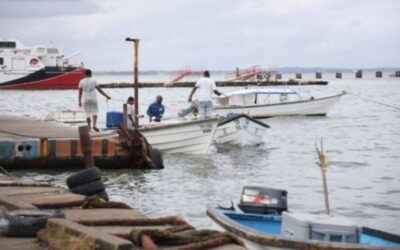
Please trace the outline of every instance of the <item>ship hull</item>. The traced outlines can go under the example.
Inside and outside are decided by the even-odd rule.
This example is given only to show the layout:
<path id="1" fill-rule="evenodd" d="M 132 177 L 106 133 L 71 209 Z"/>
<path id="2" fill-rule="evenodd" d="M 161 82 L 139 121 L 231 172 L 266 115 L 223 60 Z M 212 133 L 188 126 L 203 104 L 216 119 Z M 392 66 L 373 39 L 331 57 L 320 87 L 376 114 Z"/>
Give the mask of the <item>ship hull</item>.
<path id="1" fill-rule="evenodd" d="M 18 78 L 0 83 L 0 89 L 8 89 L 31 90 L 61 89 L 77 89 L 80 81 L 85 77 L 85 69 L 76 67 L 45 67 L 41 69 L 32 73 L 22 75 Z M 7 74 L 5 71 L 3 74 Z"/>

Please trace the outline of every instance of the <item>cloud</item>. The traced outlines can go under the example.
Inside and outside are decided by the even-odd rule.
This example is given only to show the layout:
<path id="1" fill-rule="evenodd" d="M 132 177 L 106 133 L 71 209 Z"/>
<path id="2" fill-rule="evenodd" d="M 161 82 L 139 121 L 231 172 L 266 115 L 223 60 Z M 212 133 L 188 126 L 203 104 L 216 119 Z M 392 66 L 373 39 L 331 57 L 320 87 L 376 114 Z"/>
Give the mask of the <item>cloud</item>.
<path id="1" fill-rule="evenodd" d="M 99 5 L 93 2 L 86 0 L 4 0 L 0 2 L 0 19 L 23 19 L 40 18 L 53 17 L 74 16 L 87 15 L 104 12 L 106 10 Z"/>
<path id="2" fill-rule="evenodd" d="M 287 66 L 358 67 L 372 67 L 377 65 L 392 66 L 400 65 L 400 33 L 396 31 L 400 25 L 400 1 L 394 0 L 337 0 L 333 1 L 321 0 L 282 0 L 278 1 L 266 0 L 168 0 L 119 0 L 115 1 L 107 0 L 90 1 L 86 0 L 42 1 L 30 1 L 12 1 L 15 8 L 23 8 L 25 14 L 21 15 L 21 10 L 3 10 L 4 0 L 0 6 L 1 19 L 0 28 L 2 36 L 19 38 L 23 42 L 29 44 L 39 44 L 51 40 L 70 51 L 81 50 L 85 64 L 95 69 L 108 70 L 129 70 L 132 66 L 132 47 L 123 40 L 127 36 L 140 38 L 140 68 L 145 69 L 178 69 L 190 65 L 200 65 L 212 69 L 232 69 L 237 66 L 244 67 L 255 64 Z M 29 16 L 29 8 L 42 9 L 42 16 L 35 13 Z"/>

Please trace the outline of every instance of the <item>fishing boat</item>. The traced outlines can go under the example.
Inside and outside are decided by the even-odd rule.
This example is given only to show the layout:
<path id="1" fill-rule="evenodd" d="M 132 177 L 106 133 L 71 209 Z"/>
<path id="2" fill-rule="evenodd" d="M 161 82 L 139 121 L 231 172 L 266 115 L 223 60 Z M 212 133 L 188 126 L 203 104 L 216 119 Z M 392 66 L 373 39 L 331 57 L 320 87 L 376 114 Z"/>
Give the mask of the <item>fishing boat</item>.
<path id="1" fill-rule="evenodd" d="M 80 53 L 78 52 L 74 53 L 69 56 L 64 56 L 63 52 L 58 48 L 54 46 L 37 45 L 29 47 L 22 44 L 19 40 L 13 39 L 0 39 L 0 89 L 25 89 L 29 90 L 48 89 L 74 89 L 78 88 L 79 81 L 85 77 L 85 70 L 83 67 L 71 64 L 70 59 Z"/>
<path id="2" fill-rule="evenodd" d="M 262 141 L 266 131 L 270 126 L 263 122 L 253 118 L 245 114 L 231 114 L 226 118 L 219 123 L 214 137 L 214 143 L 219 144 L 230 144 L 240 146 L 246 146 L 259 145 L 264 141 Z"/>
<path id="3" fill-rule="evenodd" d="M 346 218 L 324 214 L 310 214 L 294 213 L 288 212 L 287 205 L 287 192 L 284 190 L 279 190 L 261 187 L 247 186 L 243 188 L 241 203 L 237 206 L 231 206 L 230 208 L 216 207 L 207 207 L 207 214 L 212 220 L 216 228 L 233 233 L 242 239 L 248 249 L 318 249 L 322 250 L 327 249 L 331 250 L 348 249 L 400 249 L 400 236 L 395 234 L 368 227 L 360 226 Z"/>
<path id="4" fill-rule="evenodd" d="M 153 147 L 158 149 L 165 153 L 178 154 L 176 153 L 193 154 L 207 154 L 214 137 L 214 136 L 219 120 L 218 116 L 213 118 L 199 119 L 166 119 L 159 122 L 154 122 L 146 124 L 139 128 L 139 130 Z"/>
<path id="5" fill-rule="evenodd" d="M 54 119 L 58 122 L 67 123 L 82 123 L 86 122 L 86 117 L 83 111 L 81 110 L 76 110 L 66 109 L 68 110 L 63 110 L 59 112 L 57 117 Z"/>
<path id="6" fill-rule="evenodd" d="M 226 116 L 230 113 L 244 113 L 256 118 L 261 118 L 277 116 L 300 115 L 304 115 L 325 116 L 332 106 L 337 103 L 342 96 L 346 94 L 345 90 L 339 94 L 316 98 L 311 96 L 312 97 L 306 99 L 302 97 L 298 92 L 286 87 L 287 88 L 258 88 L 246 89 L 230 92 L 225 95 L 214 98 L 214 103 L 213 110 L 217 115 Z"/>

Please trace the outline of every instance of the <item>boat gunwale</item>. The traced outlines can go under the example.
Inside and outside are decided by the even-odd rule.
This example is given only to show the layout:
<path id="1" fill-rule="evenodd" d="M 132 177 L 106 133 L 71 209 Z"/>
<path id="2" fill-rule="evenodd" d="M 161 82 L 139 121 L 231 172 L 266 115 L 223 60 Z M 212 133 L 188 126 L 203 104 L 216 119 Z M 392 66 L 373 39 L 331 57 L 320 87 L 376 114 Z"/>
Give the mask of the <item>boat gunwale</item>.
<path id="1" fill-rule="evenodd" d="M 171 124 L 159 125 L 161 126 L 144 127 L 144 126 L 139 128 L 139 132 L 145 132 L 149 131 L 160 130 L 173 127 L 180 127 L 188 125 L 194 125 L 209 122 L 214 122 L 218 123 L 220 117 L 218 116 L 215 117 L 208 118 L 204 119 L 188 120 L 181 120 L 184 122 L 175 123 Z"/>
<path id="2" fill-rule="evenodd" d="M 242 113 L 236 116 L 226 120 L 219 123 L 218 126 L 221 126 L 233 121 L 241 118 L 245 118 L 261 126 L 266 128 L 270 128 L 270 125 L 269 125 L 250 116 L 246 114 Z"/>
<path id="3" fill-rule="evenodd" d="M 357 244 L 345 243 L 334 243 L 318 242 L 310 240 L 299 240 L 291 239 L 280 236 L 275 236 L 261 233 L 243 226 L 227 216 L 216 208 L 208 206 L 207 209 L 206 214 L 216 223 L 222 227 L 229 232 L 233 233 L 253 243 L 258 244 L 262 246 L 267 246 L 281 248 L 319 250 L 317 249 L 324 250 L 356 250 L 365 249 L 369 250 L 376 249 L 399 249 L 398 246 L 373 246 Z M 377 230 L 381 234 L 386 232 L 381 231 Z M 365 227 L 362 227 L 363 230 Z M 257 214 L 254 215 L 258 216 Z"/>

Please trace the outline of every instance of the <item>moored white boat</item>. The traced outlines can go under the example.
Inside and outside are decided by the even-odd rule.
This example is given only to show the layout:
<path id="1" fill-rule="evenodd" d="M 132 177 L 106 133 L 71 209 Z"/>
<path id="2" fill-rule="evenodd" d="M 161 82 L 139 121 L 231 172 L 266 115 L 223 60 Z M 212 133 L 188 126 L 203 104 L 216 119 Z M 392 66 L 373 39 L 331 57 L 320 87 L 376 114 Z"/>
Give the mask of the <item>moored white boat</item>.
<path id="1" fill-rule="evenodd" d="M 324 116 L 339 100 L 346 92 L 334 95 L 317 98 L 312 97 L 307 99 L 302 99 L 297 92 L 287 88 L 265 88 L 263 89 L 256 88 L 252 89 L 246 89 L 232 92 L 220 97 L 215 98 L 215 104 L 213 108 L 215 113 L 222 116 L 226 116 L 230 113 L 243 113 L 258 118 L 278 116 L 299 115 L 315 115 Z"/>
<path id="2" fill-rule="evenodd" d="M 81 110 L 71 110 L 67 109 L 69 110 L 64 110 L 60 111 L 58 115 L 55 119 L 56 121 L 66 123 L 82 123 L 86 122 L 86 117 L 83 111 Z"/>
<path id="3" fill-rule="evenodd" d="M 224 143 L 240 146 L 245 146 L 258 145 L 263 142 L 263 137 L 269 125 L 266 124 L 247 115 L 243 114 L 239 114 L 232 117 L 228 118 L 224 120 L 218 125 L 214 138 L 214 143 L 219 144 L 226 144 Z"/>
<path id="4" fill-rule="evenodd" d="M 184 119 L 173 119 L 169 120 L 167 119 L 160 122 L 146 124 L 141 128 L 139 130 L 153 147 L 158 149 L 165 153 L 174 153 L 197 154 L 207 154 L 213 139 L 219 120 L 218 116 L 213 118 L 192 120 Z"/>

